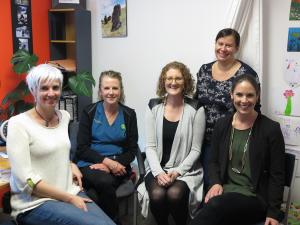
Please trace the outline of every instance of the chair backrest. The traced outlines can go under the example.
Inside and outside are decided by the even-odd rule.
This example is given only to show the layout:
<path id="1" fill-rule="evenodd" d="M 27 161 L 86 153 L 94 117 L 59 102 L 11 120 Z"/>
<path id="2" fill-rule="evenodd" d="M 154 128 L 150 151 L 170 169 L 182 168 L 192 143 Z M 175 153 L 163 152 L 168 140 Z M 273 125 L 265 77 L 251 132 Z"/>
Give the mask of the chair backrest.
<path id="1" fill-rule="evenodd" d="M 79 127 L 79 122 L 75 121 L 69 123 L 69 136 L 71 144 L 70 159 L 73 160 L 75 159 L 75 154 L 77 146 L 77 135 Z"/>
<path id="2" fill-rule="evenodd" d="M 296 158 L 294 154 L 288 153 L 286 151 L 285 156 L 285 187 L 288 187 L 288 192 L 287 196 L 285 212 L 283 220 L 279 222 L 283 222 L 281 224 L 287 225 L 288 219 L 288 214 L 291 203 L 291 196 L 293 185 L 294 178 L 295 174 L 295 160 Z M 264 221 L 261 222 L 254 225 L 264 225 Z"/>
<path id="3" fill-rule="evenodd" d="M 0 136 L 3 141 L 6 142 L 7 134 L 8 120 L 7 120 L 3 122 L 0 127 Z"/>
<path id="4" fill-rule="evenodd" d="M 286 225 L 288 224 L 288 215 L 291 203 L 291 198 L 294 180 L 295 174 L 295 160 L 296 158 L 294 154 L 288 153 L 286 151 L 285 156 L 285 186 L 289 188 L 286 202 L 284 219 L 283 220 L 283 224 Z"/>
<path id="5" fill-rule="evenodd" d="M 138 164 L 139 174 L 139 178 L 135 185 L 135 189 L 136 188 L 144 181 L 145 171 L 145 167 L 144 163 L 146 156 L 145 152 L 141 152 L 140 148 L 138 146 L 138 149 L 136 153 L 136 157 Z"/>
<path id="6" fill-rule="evenodd" d="M 289 153 L 285 153 L 285 186 L 290 187 L 292 187 L 291 186 L 293 179 L 295 163 L 295 158 L 296 158 L 294 154 Z"/>

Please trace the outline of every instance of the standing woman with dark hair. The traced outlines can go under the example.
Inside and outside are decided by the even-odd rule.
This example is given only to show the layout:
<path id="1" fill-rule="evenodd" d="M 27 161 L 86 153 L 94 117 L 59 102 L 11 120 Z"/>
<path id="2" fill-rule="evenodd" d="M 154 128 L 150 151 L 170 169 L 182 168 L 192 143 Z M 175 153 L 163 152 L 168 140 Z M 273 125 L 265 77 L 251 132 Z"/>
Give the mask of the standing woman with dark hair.
<path id="1" fill-rule="evenodd" d="M 231 98 L 236 111 L 232 114 L 218 120 L 215 126 L 212 137 L 211 157 L 209 161 L 209 178 L 211 183 L 210 188 L 205 197 L 205 204 L 190 225 L 249 225 L 264 221 L 266 225 L 278 225 L 282 218 L 283 214 L 280 210 L 283 195 L 285 175 L 285 145 L 279 123 L 276 122 L 261 114 L 257 113 L 254 108 L 259 98 L 260 93 L 260 89 L 258 84 L 252 75 L 245 74 L 236 78 L 232 86 L 231 94 Z"/>
<path id="2" fill-rule="evenodd" d="M 194 215 L 198 205 L 202 198 L 202 178 L 203 174 L 202 167 L 199 160 L 205 127 L 205 116 L 203 107 L 200 107 L 197 101 L 188 97 L 193 94 L 194 86 L 194 81 L 188 68 L 183 64 L 179 62 L 171 62 L 164 67 L 161 72 L 158 83 L 157 94 L 160 98 L 150 99 L 146 113 L 146 153 L 148 165 L 146 169 L 145 183 L 141 184 L 138 189 L 139 193 L 143 196 L 143 212 L 146 217 L 148 210 L 148 196 L 150 201 L 150 209 L 158 225 L 168 225 L 168 218 L 171 214 L 176 224 L 177 225 L 185 225 L 189 214 Z"/>
<path id="3" fill-rule="evenodd" d="M 135 111 L 123 104 L 125 99 L 121 73 L 109 70 L 102 72 L 99 79 L 99 101 L 88 106 L 84 110 L 80 121 L 77 142 L 77 150 L 76 154 L 79 167 L 83 175 L 83 184 L 86 189 L 96 191 L 97 203 L 116 223 L 120 223 L 118 216 L 118 203 L 116 195 L 116 190 L 121 183 L 131 175 L 131 168 L 130 163 L 134 160 L 136 152 L 138 148 L 138 135 L 136 115 Z"/>
<path id="4" fill-rule="evenodd" d="M 215 51 L 216 61 L 202 65 L 197 75 L 197 81 L 195 97 L 205 109 L 206 117 L 206 128 L 202 152 L 201 155 L 201 161 L 203 165 L 204 173 L 204 188 L 206 193 L 209 184 L 208 175 L 208 161 L 210 153 L 211 143 L 211 137 L 214 126 L 217 120 L 234 111 L 234 108 L 230 99 L 230 90 L 234 79 L 243 74 L 251 74 L 259 83 L 259 79 L 256 72 L 247 64 L 235 58 L 235 55 L 238 51 L 240 47 L 240 35 L 235 29 L 227 28 L 218 32 L 215 41 Z M 256 111 L 260 109 L 259 101 L 256 107 Z"/>

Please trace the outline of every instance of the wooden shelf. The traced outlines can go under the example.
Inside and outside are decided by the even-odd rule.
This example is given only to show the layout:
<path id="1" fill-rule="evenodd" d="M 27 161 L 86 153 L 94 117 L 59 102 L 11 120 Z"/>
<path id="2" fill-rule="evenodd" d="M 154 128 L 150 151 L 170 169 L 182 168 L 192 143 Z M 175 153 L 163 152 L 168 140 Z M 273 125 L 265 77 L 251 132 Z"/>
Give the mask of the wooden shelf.
<path id="1" fill-rule="evenodd" d="M 6 158 L 4 158 L 0 157 L 0 169 L 10 169 L 10 164 L 8 159 Z"/>
<path id="2" fill-rule="evenodd" d="M 67 12 L 72 12 L 76 10 L 72 8 L 60 8 L 58 9 L 49 9 L 49 12 L 64 12 L 62 13 Z"/>
<path id="3" fill-rule="evenodd" d="M 6 146 L 0 146 L 0 152 L 6 152 Z"/>
<path id="4" fill-rule="evenodd" d="M 72 44 L 77 42 L 74 40 L 50 40 L 51 43 L 72 43 Z"/>
<path id="5" fill-rule="evenodd" d="M 62 60 L 55 60 L 49 61 L 50 64 L 64 71 L 71 72 L 76 72 L 76 63 L 74 59 L 64 59 Z"/>
<path id="6" fill-rule="evenodd" d="M 63 73 L 65 82 L 68 82 L 68 76 L 74 76 L 79 72 L 86 71 L 91 72 L 92 70 L 91 61 L 92 63 L 91 54 L 91 12 L 87 10 L 76 8 L 57 8 L 48 10 L 49 20 L 49 31 L 50 39 L 49 43 L 50 47 L 50 59 L 51 63 L 61 69 Z M 92 98 L 85 96 L 78 96 L 77 111 L 79 117 L 86 106 L 92 102 Z"/>

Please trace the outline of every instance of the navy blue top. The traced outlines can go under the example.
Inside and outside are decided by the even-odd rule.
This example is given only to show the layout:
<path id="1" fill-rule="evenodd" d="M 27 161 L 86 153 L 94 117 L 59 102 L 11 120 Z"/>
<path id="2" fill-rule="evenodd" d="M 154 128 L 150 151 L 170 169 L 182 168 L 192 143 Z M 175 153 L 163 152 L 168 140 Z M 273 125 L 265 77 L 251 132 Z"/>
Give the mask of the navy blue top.
<path id="1" fill-rule="evenodd" d="M 257 73 L 247 64 L 240 61 L 241 65 L 235 74 L 227 80 L 221 81 L 215 80 L 212 75 L 212 65 L 216 62 L 214 61 L 207 64 L 203 64 L 197 74 L 197 83 L 196 90 L 195 99 L 198 99 L 199 103 L 204 106 L 206 115 L 206 128 L 205 135 L 204 139 L 205 143 L 210 143 L 211 137 L 213 130 L 214 126 L 218 119 L 230 114 L 234 111 L 234 107 L 232 103 L 230 95 L 232 84 L 235 78 L 241 75 L 245 74 L 249 74 L 254 76 L 259 84 L 259 79 Z M 258 104 L 255 109 L 259 111 L 260 104 Z"/>
<path id="2" fill-rule="evenodd" d="M 120 108 L 117 116 L 114 122 L 110 125 L 107 119 L 104 111 L 103 102 L 100 102 L 97 106 L 94 119 L 92 125 L 91 149 L 104 156 L 119 155 L 123 153 L 124 149 L 119 143 L 121 143 L 125 140 L 126 136 L 126 129 L 123 112 Z M 81 167 L 91 165 L 94 163 L 86 162 L 82 160 L 78 162 L 78 166 Z"/>

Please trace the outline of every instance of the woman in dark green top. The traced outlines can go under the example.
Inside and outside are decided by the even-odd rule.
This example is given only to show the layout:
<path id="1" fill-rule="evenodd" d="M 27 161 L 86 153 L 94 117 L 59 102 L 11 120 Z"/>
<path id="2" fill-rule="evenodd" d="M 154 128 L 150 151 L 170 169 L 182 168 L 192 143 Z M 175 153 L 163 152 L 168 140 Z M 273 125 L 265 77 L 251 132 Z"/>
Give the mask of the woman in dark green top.
<path id="1" fill-rule="evenodd" d="M 254 108 L 259 98 L 260 91 L 259 86 L 255 80 L 251 75 L 241 75 L 235 79 L 231 92 L 231 96 L 236 112 L 229 116 L 218 120 L 214 129 L 212 140 L 212 154 L 209 163 L 209 177 L 211 186 L 205 197 L 205 204 L 198 214 L 189 225 L 237 225 L 254 224 L 258 222 L 265 221 L 265 225 L 278 225 L 282 215 L 280 208 L 282 200 L 284 185 L 284 153 L 285 149 L 283 137 L 280 129 L 280 125 L 263 115 L 256 112 Z"/>

